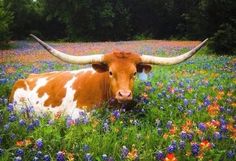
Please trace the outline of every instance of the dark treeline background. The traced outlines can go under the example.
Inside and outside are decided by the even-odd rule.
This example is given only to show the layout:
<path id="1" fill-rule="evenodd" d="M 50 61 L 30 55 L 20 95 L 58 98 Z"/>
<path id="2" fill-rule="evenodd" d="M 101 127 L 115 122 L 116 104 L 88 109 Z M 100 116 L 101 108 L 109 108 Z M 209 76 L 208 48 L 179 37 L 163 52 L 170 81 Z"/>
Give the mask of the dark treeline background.
<path id="1" fill-rule="evenodd" d="M 231 52 L 235 53 L 236 49 L 236 0 L 0 0 L 0 42 L 6 42 L 11 39 L 16 40 L 28 38 L 30 33 L 33 33 L 45 40 L 58 40 L 81 41 L 112 41 L 123 40 L 146 39 L 179 39 L 200 40 L 210 36 L 210 47 L 218 52 Z"/>

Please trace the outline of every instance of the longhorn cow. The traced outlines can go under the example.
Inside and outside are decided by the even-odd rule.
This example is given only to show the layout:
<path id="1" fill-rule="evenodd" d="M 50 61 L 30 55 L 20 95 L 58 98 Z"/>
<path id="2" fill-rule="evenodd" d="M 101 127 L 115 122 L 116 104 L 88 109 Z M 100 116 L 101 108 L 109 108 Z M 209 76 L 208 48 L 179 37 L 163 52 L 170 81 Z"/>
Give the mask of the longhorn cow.
<path id="1" fill-rule="evenodd" d="M 63 53 L 53 48 L 35 36 L 31 35 L 34 39 L 40 43 L 49 53 L 65 62 L 75 64 L 92 64 L 92 68 L 73 71 L 58 71 L 40 74 L 31 74 L 25 79 L 21 79 L 15 82 L 9 99 L 16 104 L 18 108 L 25 105 L 34 107 L 35 112 L 41 113 L 49 111 L 55 114 L 62 112 L 67 115 L 71 115 L 73 119 L 79 117 L 78 113 L 82 110 L 90 110 L 97 107 L 102 103 L 114 97 L 120 103 L 132 100 L 133 92 L 133 85 L 137 73 L 145 71 L 147 74 L 151 69 L 151 65 L 171 65 L 180 63 L 190 58 L 207 42 L 207 39 L 191 50 L 179 56 L 166 58 L 148 55 L 140 55 L 136 53 L 126 52 L 114 52 L 101 55 L 78 56 L 74 56 Z"/>

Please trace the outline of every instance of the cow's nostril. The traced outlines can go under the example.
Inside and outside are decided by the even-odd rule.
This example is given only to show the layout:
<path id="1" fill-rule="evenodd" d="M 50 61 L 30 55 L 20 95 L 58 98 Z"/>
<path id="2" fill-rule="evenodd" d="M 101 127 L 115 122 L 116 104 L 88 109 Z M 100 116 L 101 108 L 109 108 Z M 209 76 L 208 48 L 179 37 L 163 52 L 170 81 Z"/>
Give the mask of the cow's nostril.
<path id="1" fill-rule="evenodd" d="M 123 96 L 120 90 L 118 93 L 121 98 Z"/>

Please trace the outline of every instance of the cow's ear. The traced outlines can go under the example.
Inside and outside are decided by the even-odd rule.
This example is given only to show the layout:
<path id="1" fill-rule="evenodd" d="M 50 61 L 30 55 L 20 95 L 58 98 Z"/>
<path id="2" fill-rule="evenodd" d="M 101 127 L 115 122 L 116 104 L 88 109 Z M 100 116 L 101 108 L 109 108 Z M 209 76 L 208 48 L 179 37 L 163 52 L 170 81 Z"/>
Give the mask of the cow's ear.
<path id="1" fill-rule="evenodd" d="M 137 72 L 141 73 L 141 72 L 145 71 L 143 72 L 148 73 L 150 72 L 152 68 L 151 65 L 143 64 L 138 64 L 137 67 Z"/>
<path id="2" fill-rule="evenodd" d="M 98 72 L 104 72 L 108 71 L 108 66 L 106 64 L 102 63 L 98 63 L 96 64 L 92 64 L 93 69 L 97 71 Z"/>

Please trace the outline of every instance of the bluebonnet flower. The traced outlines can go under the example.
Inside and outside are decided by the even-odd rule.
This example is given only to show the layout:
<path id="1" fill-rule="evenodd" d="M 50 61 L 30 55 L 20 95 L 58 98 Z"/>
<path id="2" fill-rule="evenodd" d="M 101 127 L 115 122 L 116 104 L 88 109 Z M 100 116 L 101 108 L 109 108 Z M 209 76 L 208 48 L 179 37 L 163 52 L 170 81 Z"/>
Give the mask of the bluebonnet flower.
<path id="1" fill-rule="evenodd" d="M 171 144 L 173 147 L 175 152 L 177 149 L 177 143 L 174 139 L 174 142 L 173 140 Z"/>
<path id="2" fill-rule="evenodd" d="M 188 137 L 187 133 L 185 131 L 181 131 L 180 136 L 182 139 L 187 139 Z"/>
<path id="3" fill-rule="evenodd" d="M 184 106 L 187 106 L 188 105 L 188 101 L 185 97 L 184 102 Z"/>
<path id="4" fill-rule="evenodd" d="M 191 151 L 193 156 L 197 156 L 198 155 L 200 150 L 200 146 L 196 143 L 192 143 L 191 147 Z"/>
<path id="5" fill-rule="evenodd" d="M 42 149 L 43 145 L 43 141 L 40 137 L 40 139 L 36 140 L 36 145 L 38 149 Z"/>
<path id="6" fill-rule="evenodd" d="M 50 119 L 48 122 L 49 126 L 50 125 L 54 124 L 54 120 Z"/>
<path id="7" fill-rule="evenodd" d="M 13 141 L 16 137 L 17 136 L 13 133 L 11 133 L 11 138 Z"/>
<path id="8" fill-rule="evenodd" d="M 166 126 L 169 130 L 172 126 L 172 121 L 168 121 Z"/>
<path id="9" fill-rule="evenodd" d="M 114 112 L 113 110 L 113 114 L 112 112 L 113 116 L 115 116 L 116 120 L 117 119 L 120 117 L 120 113 L 119 110 L 115 110 Z"/>
<path id="10" fill-rule="evenodd" d="M 182 106 L 179 105 L 178 108 L 179 111 L 182 112 L 184 110 Z"/>
<path id="11" fill-rule="evenodd" d="M 51 161 L 51 159 L 49 155 L 44 155 L 43 160 L 46 161 Z"/>
<path id="12" fill-rule="evenodd" d="M 103 129 L 105 132 L 109 131 L 109 124 L 106 122 L 104 122 L 103 125 Z"/>
<path id="13" fill-rule="evenodd" d="M 8 123 L 4 125 L 4 130 L 6 131 L 10 128 L 10 124 Z"/>
<path id="14" fill-rule="evenodd" d="M 108 156 L 105 154 L 102 155 L 102 160 L 107 161 L 108 160 Z"/>
<path id="15" fill-rule="evenodd" d="M 202 131 L 204 131 L 202 132 L 206 131 L 206 127 L 207 128 L 205 124 L 201 122 L 201 123 L 198 124 L 198 128 Z"/>
<path id="16" fill-rule="evenodd" d="M 165 154 L 161 151 L 157 151 L 159 152 L 156 152 L 155 156 L 156 160 L 163 160 L 165 158 Z"/>
<path id="17" fill-rule="evenodd" d="M 10 116 L 9 114 L 9 119 L 7 119 L 11 122 L 17 121 L 15 120 L 17 119 L 15 114 L 11 114 Z"/>
<path id="18" fill-rule="evenodd" d="M 3 139 L 4 138 L 0 137 L 0 144 L 2 144 Z"/>
<path id="19" fill-rule="evenodd" d="M 187 109 L 187 113 L 190 117 L 194 112 L 194 110 L 190 109 L 188 111 Z"/>
<path id="20" fill-rule="evenodd" d="M 162 128 L 158 128 L 157 131 L 157 132 L 160 136 L 163 132 Z"/>
<path id="21" fill-rule="evenodd" d="M 28 131 L 34 130 L 34 124 L 32 123 L 30 123 L 27 128 L 27 132 Z"/>
<path id="22" fill-rule="evenodd" d="M 22 158 L 19 156 L 18 156 L 14 158 L 14 161 L 22 161 Z"/>
<path id="23" fill-rule="evenodd" d="M 215 138 L 213 139 L 220 140 L 222 139 L 222 135 L 218 132 L 214 132 L 213 136 Z"/>
<path id="24" fill-rule="evenodd" d="M 23 149 L 19 149 L 21 148 L 17 149 L 16 154 L 16 156 L 23 156 L 24 154 L 24 153 Z"/>
<path id="25" fill-rule="evenodd" d="M 193 137 L 193 134 L 189 133 L 186 135 L 188 136 L 188 140 L 191 141 L 192 141 Z"/>
<path id="26" fill-rule="evenodd" d="M 0 148 L 0 157 L 4 152 L 4 150 Z"/>
<path id="27" fill-rule="evenodd" d="M 183 82 L 179 82 L 179 87 L 184 87 L 184 83 Z"/>
<path id="28" fill-rule="evenodd" d="M 125 146 L 123 146 L 121 150 L 121 158 L 124 159 L 126 158 L 129 152 L 128 148 Z"/>
<path id="29" fill-rule="evenodd" d="M 36 155 L 33 159 L 33 161 L 39 161 L 40 160 Z"/>
<path id="30" fill-rule="evenodd" d="M 83 151 L 89 151 L 90 148 L 89 145 L 85 144 L 84 146 L 83 144 Z"/>
<path id="31" fill-rule="evenodd" d="M 43 155 L 42 151 L 38 151 L 36 155 L 36 157 L 40 158 L 39 159 L 43 157 Z"/>
<path id="32" fill-rule="evenodd" d="M 169 145 L 167 148 L 167 152 L 169 153 L 173 153 L 175 150 L 174 146 L 173 145 Z"/>
<path id="33" fill-rule="evenodd" d="M 235 154 L 235 151 L 231 150 L 230 149 L 227 153 L 227 158 L 234 158 Z"/>
<path id="34" fill-rule="evenodd" d="M 40 125 L 40 121 L 37 119 L 36 118 L 33 122 L 34 127 L 38 127 Z"/>
<path id="35" fill-rule="evenodd" d="M 20 118 L 19 123 L 21 126 L 25 126 L 26 124 L 26 123 L 22 118 L 21 120 Z"/>
<path id="36" fill-rule="evenodd" d="M 186 145 L 185 141 L 181 140 L 179 143 L 179 147 L 182 151 L 183 150 L 185 149 L 185 145 Z"/>
<path id="37" fill-rule="evenodd" d="M 223 124 L 223 125 L 220 126 L 220 132 L 223 133 L 227 132 L 227 126 Z"/>
<path id="38" fill-rule="evenodd" d="M 63 152 L 59 151 L 56 155 L 56 160 L 59 161 L 65 161 L 66 160 Z"/>
<path id="39" fill-rule="evenodd" d="M 84 160 L 85 158 L 85 161 L 92 161 L 92 155 L 90 153 L 86 153 L 85 156 Z"/>
<path id="40" fill-rule="evenodd" d="M 11 103 L 9 103 L 7 107 L 7 109 L 9 112 L 13 112 L 14 110 L 14 105 Z"/>

